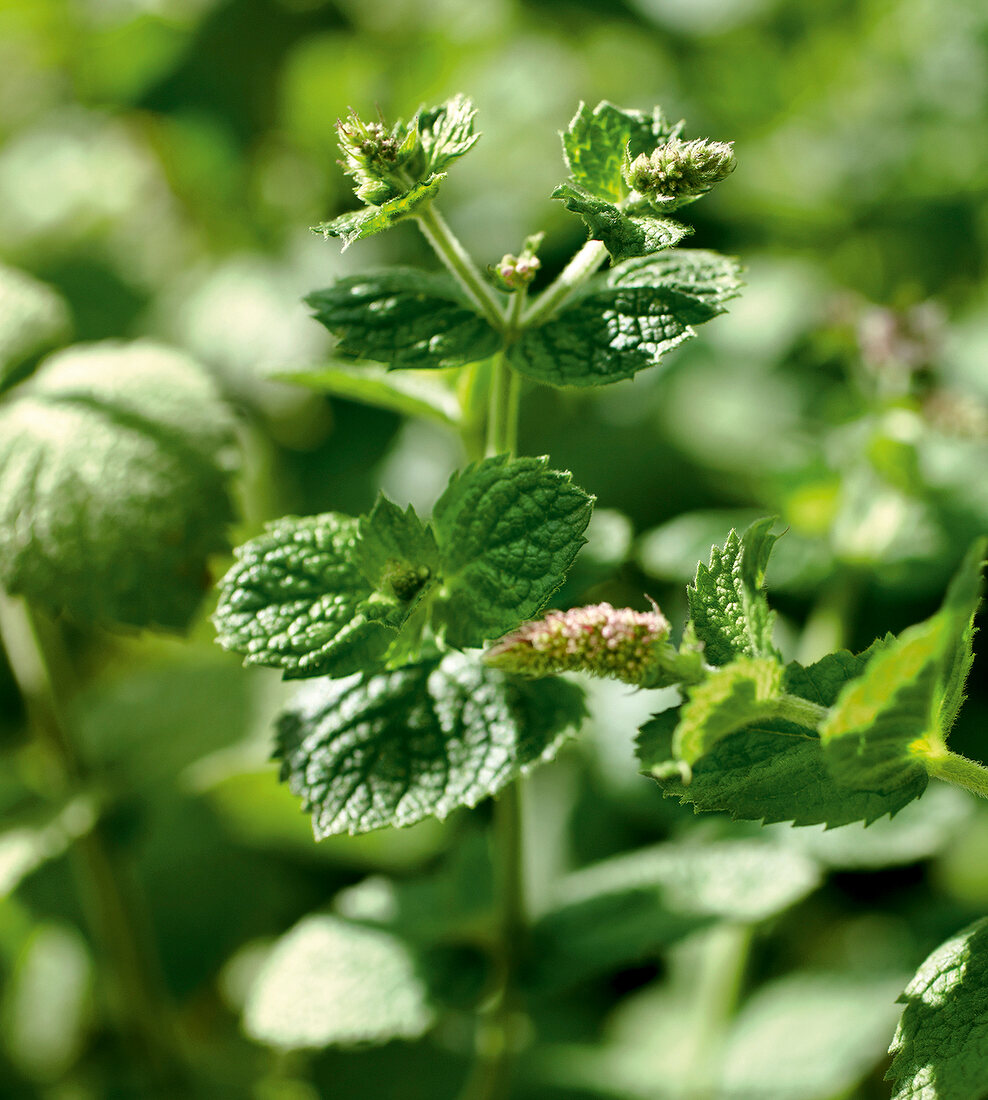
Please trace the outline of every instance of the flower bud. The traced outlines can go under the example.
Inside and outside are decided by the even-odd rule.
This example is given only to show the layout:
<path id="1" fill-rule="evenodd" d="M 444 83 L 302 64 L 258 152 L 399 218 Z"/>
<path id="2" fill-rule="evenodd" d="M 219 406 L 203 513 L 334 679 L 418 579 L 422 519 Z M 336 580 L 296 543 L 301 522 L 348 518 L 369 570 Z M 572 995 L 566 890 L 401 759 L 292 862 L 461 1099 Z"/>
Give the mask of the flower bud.
<path id="1" fill-rule="evenodd" d="M 542 265 L 536 253 L 545 234 L 539 233 L 526 238 L 521 255 L 506 254 L 490 271 L 502 288 L 509 291 L 524 290 L 531 284 Z"/>
<path id="2" fill-rule="evenodd" d="M 389 130 L 382 122 L 365 123 L 352 109 L 347 119 L 337 121 L 338 144 L 343 154 L 342 167 L 357 183 L 356 194 L 363 201 L 372 205 L 380 205 L 407 190 L 410 181 L 417 181 L 425 165 L 425 154 L 415 119 L 410 126 L 400 121 Z"/>
<path id="3" fill-rule="evenodd" d="M 641 683 L 651 663 L 656 645 L 665 641 L 670 631 L 669 623 L 655 605 L 653 611 L 641 612 L 626 608 L 616 609 L 606 602 L 564 611 L 551 611 L 542 620 L 526 623 L 494 644 L 484 657 L 491 666 L 537 678 L 564 671 L 583 671 L 633 684 Z"/>
<path id="4" fill-rule="evenodd" d="M 663 209 L 671 209 L 692 201 L 706 193 L 717 183 L 726 178 L 737 167 L 732 143 L 715 142 L 698 139 L 686 142 L 674 137 L 649 153 L 644 153 L 632 159 L 626 154 L 623 169 L 623 176 L 627 185 L 654 205 Z"/>

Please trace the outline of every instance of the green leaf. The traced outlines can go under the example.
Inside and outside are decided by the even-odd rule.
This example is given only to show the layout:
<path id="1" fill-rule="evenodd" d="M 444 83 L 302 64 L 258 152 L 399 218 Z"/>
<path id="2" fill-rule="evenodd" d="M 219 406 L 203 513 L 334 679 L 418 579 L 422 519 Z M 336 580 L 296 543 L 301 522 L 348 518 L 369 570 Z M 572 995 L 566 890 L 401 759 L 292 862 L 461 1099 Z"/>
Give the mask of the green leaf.
<path id="1" fill-rule="evenodd" d="M 504 633 L 541 611 L 563 580 L 582 544 L 594 499 L 571 482 L 569 473 L 549 469 L 546 457 L 512 459 L 501 455 L 472 465 L 454 474 L 434 509 L 433 522 L 442 560 L 443 587 L 437 600 L 435 624 L 445 626 L 447 642 L 456 647 L 477 646 Z"/>
<path id="2" fill-rule="evenodd" d="M 520 373 L 557 386 L 602 386 L 631 377 L 640 370 L 657 365 L 661 356 L 696 333 L 692 327 L 724 312 L 723 303 L 736 294 L 740 285 L 738 264 L 731 259 L 708 252 L 678 249 L 625 261 L 590 279 L 562 305 L 561 311 L 542 324 L 527 328 L 508 348 L 508 362 Z"/>
<path id="3" fill-rule="evenodd" d="M 975 631 L 974 621 L 982 596 L 982 574 L 988 549 L 988 538 L 979 538 L 971 547 L 950 585 L 940 614 L 950 619 L 937 724 L 941 736 L 946 737 L 953 725 L 965 697 L 965 684 L 974 660 L 973 641 Z"/>
<path id="4" fill-rule="evenodd" d="M 362 209 L 344 214 L 329 222 L 325 222 L 313 227 L 313 231 L 321 234 L 327 239 L 334 237 L 342 239 L 344 252 L 353 242 L 373 235 L 389 228 L 397 222 L 415 213 L 418 206 L 434 199 L 446 177 L 444 173 L 430 175 L 422 182 L 416 184 L 407 192 L 376 206 L 366 206 Z"/>
<path id="5" fill-rule="evenodd" d="M 281 669 L 286 679 L 321 675 L 344 676 L 378 666 L 397 635 L 397 625 L 383 621 L 394 608 L 371 600 L 373 589 L 354 563 L 359 521 L 333 512 L 305 518 L 287 517 L 267 525 L 265 532 L 237 549 L 237 560 L 220 583 L 220 599 L 214 617 L 219 645 L 243 654 L 245 665 L 265 665 Z"/>
<path id="6" fill-rule="evenodd" d="M 16 377 L 18 367 L 30 358 L 52 347 L 66 336 L 70 327 L 68 308 L 60 296 L 47 285 L 16 269 L 0 264 L 0 392 Z"/>
<path id="7" fill-rule="evenodd" d="M 342 683 L 322 680 L 306 687 L 279 719 L 276 754 L 282 761 L 282 776 L 311 813 L 317 839 L 343 832 L 360 833 L 389 825 L 408 826 L 431 814 L 443 818 L 459 806 L 470 806 L 495 793 L 527 768 L 554 755 L 568 727 L 577 727 L 585 716 L 581 690 L 563 679 L 528 681 L 502 674 L 460 653 L 450 653 L 445 657 Z"/>
<path id="8" fill-rule="evenodd" d="M 407 606 L 435 582 L 439 568 L 439 552 L 431 527 L 422 524 L 411 505 L 404 511 L 386 497 L 380 495 L 370 513 L 359 520 L 359 531 L 352 560 L 372 589 Z"/>
<path id="9" fill-rule="evenodd" d="M 458 428 L 460 423 L 460 405 L 454 393 L 438 379 L 410 373 L 394 373 L 372 364 L 358 366 L 335 364 L 331 366 L 299 370 L 273 371 L 272 376 L 279 380 L 304 386 L 319 392 L 395 412 L 400 415 L 435 420 L 448 427 Z"/>
<path id="10" fill-rule="evenodd" d="M 857 655 L 843 649 L 827 655 L 813 664 L 805 667 L 794 661 L 786 666 L 784 688 L 786 692 L 804 698 L 824 707 L 830 707 L 835 703 L 841 691 L 848 682 L 861 676 L 869 662 L 876 654 L 894 644 L 895 638 L 889 633 L 884 639 L 876 639 L 868 649 Z"/>
<path id="11" fill-rule="evenodd" d="M 339 339 L 337 353 L 385 363 L 390 367 L 420 369 L 455 367 L 491 356 L 500 347 L 501 336 L 471 307 L 450 275 L 400 268 L 386 272 L 340 279 L 329 288 L 312 293 L 304 300 L 314 309 L 314 316 Z"/>
<path id="12" fill-rule="evenodd" d="M 899 999 L 906 1005 L 890 1049 L 894 1059 L 886 1078 L 894 1083 L 893 1100 L 981 1100 L 988 1092 L 988 919 L 984 917 L 936 949 L 925 961 Z"/>
<path id="13" fill-rule="evenodd" d="M 590 238 L 601 240 L 607 248 L 614 262 L 649 255 L 675 246 L 686 236 L 692 232 L 692 228 L 671 220 L 651 215 L 628 215 L 609 202 L 597 198 L 580 188 L 563 183 L 553 191 L 551 197 L 562 200 L 567 209 L 581 216 L 588 229 Z"/>
<path id="14" fill-rule="evenodd" d="M 620 202 L 631 193 L 623 177 L 622 170 L 626 152 L 633 158 L 642 153 L 650 152 L 681 132 L 682 123 L 671 127 L 657 107 L 651 115 L 635 110 L 624 110 L 604 100 L 592 110 L 583 102 L 562 136 L 564 155 L 574 181 L 593 195 L 613 203 Z"/>
<path id="15" fill-rule="evenodd" d="M 234 516 L 227 485 L 235 460 L 233 419 L 211 381 L 195 362 L 178 352 L 153 343 L 103 343 L 67 349 L 47 359 L 29 380 L 9 391 L 0 409 L 0 585 L 49 609 L 66 611 L 81 620 L 184 629 L 210 585 L 206 559 L 227 547 L 226 527 Z"/>
<path id="16" fill-rule="evenodd" d="M 770 533 L 775 518 L 757 520 L 740 537 L 732 530 L 723 548 L 712 547 L 709 567 L 699 564 L 694 582 L 687 589 L 692 633 L 704 644 L 706 661 L 715 665 L 723 665 L 739 657 L 776 656 L 772 641 L 773 615 L 770 611 L 763 590 L 765 572 L 772 547 L 778 537 Z"/>
<path id="17" fill-rule="evenodd" d="M 673 750 L 676 757 L 691 764 L 707 753 L 722 738 L 752 723 L 770 718 L 775 714 L 782 689 L 783 668 L 774 658 L 741 658 L 713 671 L 706 679 L 689 688 L 688 697 L 673 739 Z"/>
<path id="18" fill-rule="evenodd" d="M 879 651 L 868 664 L 862 675 L 845 686 L 819 731 L 828 767 L 836 780 L 846 787 L 889 795 L 896 791 L 926 787 L 927 771 L 913 745 L 931 735 L 937 701 L 936 694 L 948 623 L 939 615 L 904 632 L 895 642 Z"/>
<path id="19" fill-rule="evenodd" d="M 283 1050 L 319 1049 L 331 1045 L 378 1044 L 397 1039 L 418 1039 L 431 1025 L 433 1016 L 422 981 L 416 972 L 416 960 L 402 941 L 384 931 L 362 927 L 329 915 L 307 916 L 277 942 L 249 992 L 244 1011 L 244 1030 L 255 1040 Z"/>
<path id="20" fill-rule="evenodd" d="M 476 110 L 471 100 L 462 95 L 457 95 L 439 107 L 420 111 L 416 117 L 421 142 L 427 158 L 426 171 L 431 174 L 444 172 L 450 163 L 470 150 L 479 138 L 479 134 L 474 133 L 474 121 Z"/>
<path id="21" fill-rule="evenodd" d="M 654 778 L 667 796 L 678 798 L 681 804 L 692 804 L 696 812 L 725 811 L 733 818 L 771 823 L 789 821 L 796 825 L 826 824 L 830 828 L 858 821 L 872 822 L 886 814 L 893 814 L 922 793 L 928 783 L 924 775 L 916 776 L 910 786 L 883 794 L 847 788 L 838 783 L 828 771 L 819 737 L 783 722 L 761 723 L 724 738 L 694 765 L 688 785 L 683 782 L 672 751 L 672 737 L 679 718 L 675 711 L 666 711 L 652 719 L 641 728 L 636 749 L 645 774 Z"/>

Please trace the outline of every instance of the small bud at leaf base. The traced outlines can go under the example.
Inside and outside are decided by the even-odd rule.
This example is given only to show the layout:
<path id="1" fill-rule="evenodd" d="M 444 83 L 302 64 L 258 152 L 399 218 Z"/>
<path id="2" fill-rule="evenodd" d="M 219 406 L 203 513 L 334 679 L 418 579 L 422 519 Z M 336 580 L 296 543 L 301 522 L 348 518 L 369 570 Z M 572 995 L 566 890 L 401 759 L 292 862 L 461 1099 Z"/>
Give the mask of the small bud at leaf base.
<path id="1" fill-rule="evenodd" d="M 525 289 L 531 284 L 541 266 L 541 262 L 536 254 L 544 236 L 542 232 L 526 238 L 521 255 L 506 254 L 491 271 L 502 288 L 509 291 Z"/>

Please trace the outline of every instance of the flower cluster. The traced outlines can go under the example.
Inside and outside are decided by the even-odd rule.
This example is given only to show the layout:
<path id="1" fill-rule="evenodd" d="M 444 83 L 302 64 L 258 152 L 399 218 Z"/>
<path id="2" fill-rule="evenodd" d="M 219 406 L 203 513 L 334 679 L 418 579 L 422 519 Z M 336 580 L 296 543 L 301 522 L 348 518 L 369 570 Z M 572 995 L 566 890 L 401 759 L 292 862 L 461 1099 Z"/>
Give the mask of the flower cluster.
<path id="1" fill-rule="evenodd" d="M 717 183 L 726 178 L 737 166 L 732 144 L 699 139 L 687 142 L 674 137 L 650 153 L 644 153 L 632 159 L 626 155 L 623 176 L 628 185 L 655 206 L 665 209 L 671 209 L 692 201 L 706 193 Z"/>
<path id="2" fill-rule="evenodd" d="M 489 664 L 504 670 L 537 677 L 564 671 L 583 671 L 641 685 L 654 659 L 656 645 L 666 640 L 671 626 L 656 606 L 652 612 L 641 612 L 626 608 L 616 609 L 605 602 L 564 611 L 550 611 L 544 619 L 526 623 L 500 640 L 488 650 L 485 658 Z"/>
<path id="3" fill-rule="evenodd" d="M 338 143 L 343 154 L 342 167 L 357 183 L 356 194 L 363 201 L 372 205 L 380 205 L 407 190 L 410 183 L 419 179 L 426 165 L 426 154 L 420 137 L 417 116 L 409 126 L 399 121 L 389 130 L 383 122 L 366 123 L 352 110 L 349 116 L 337 122 Z"/>
<path id="4" fill-rule="evenodd" d="M 525 289 L 531 284 L 541 266 L 537 251 L 544 237 L 542 232 L 526 238 L 520 255 L 507 254 L 490 270 L 503 289 L 513 291 Z"/>

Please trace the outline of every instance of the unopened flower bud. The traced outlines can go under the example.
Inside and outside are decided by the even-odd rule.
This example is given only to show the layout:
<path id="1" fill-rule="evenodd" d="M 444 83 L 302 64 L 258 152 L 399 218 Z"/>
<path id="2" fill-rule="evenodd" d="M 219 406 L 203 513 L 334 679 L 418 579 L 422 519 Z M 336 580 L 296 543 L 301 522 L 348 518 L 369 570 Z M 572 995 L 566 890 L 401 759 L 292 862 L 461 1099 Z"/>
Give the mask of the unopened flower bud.
<path id="1" fill-rule="evenodd" d="M 708 192 L 714 185 L 727 177 L 737 167 L 732 143 L 715 142 L 698 139 L 689 142 L 673 138 L 650 153 L 644 153 L 632 159 L 626 155 L 623 171 L 624 178 L 629 187 L 656 206 L 667 210 L 690 202 Z"/>
<path id="2" fill-rule="evenodd" d="M 536 254 L 545 234 L 540 233 L 526 238 L 521 255 L 506 254 L 490 271 L 502 288 L 509 291 L 525 290 L 534 279 L 541 266 L 541 262 Z"/>
<path id="3" fill-rule="evenodd" d="M 654 648 L 667 638 L 671 626 L 656 606 L 651 612 L 641 612 L 626 608 L 616 609 L 606 602 L 564 611 L 551 611 L 542 620 L 526 623 L 497 642 L 485 655 L 486 661 L 494 667 L 535 677 L 566 671 L 583 671 L 633 684 L 641 683 L 652 661 Z"/>
<path id="4" fill-rule="evenodd" d="M 343 156 L 342 167 L 357 182 L 356 193 L 363 201 L 372 205 L 379 205 L 407 190 L 408 180 L 417 180 L 425 164 L 425 155 L 416 121 L 409 125 L 399 121 L 389 130 L 383 122 L 365 123 L 352 109 L 349 116 L 337 122 L 338 142 Z"/>

